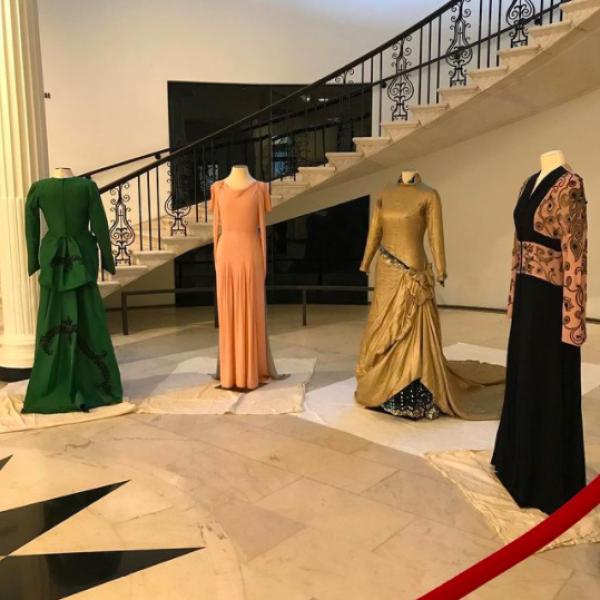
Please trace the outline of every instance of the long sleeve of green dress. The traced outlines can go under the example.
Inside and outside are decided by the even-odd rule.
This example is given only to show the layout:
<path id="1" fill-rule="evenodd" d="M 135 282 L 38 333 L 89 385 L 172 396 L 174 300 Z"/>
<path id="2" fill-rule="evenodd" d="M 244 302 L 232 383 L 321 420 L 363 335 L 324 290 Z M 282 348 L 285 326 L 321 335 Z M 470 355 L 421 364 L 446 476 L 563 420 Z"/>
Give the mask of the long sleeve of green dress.
<path id="1" fill-rule="evenodd" d="M 36 190 L 35 182 L 30 189 L 26 201 L 25 216 L 26 241 L 28 257 L 28 272 L 30 276 L 40 269 L 39 255 L 40 239 L 40 213 Z"/>

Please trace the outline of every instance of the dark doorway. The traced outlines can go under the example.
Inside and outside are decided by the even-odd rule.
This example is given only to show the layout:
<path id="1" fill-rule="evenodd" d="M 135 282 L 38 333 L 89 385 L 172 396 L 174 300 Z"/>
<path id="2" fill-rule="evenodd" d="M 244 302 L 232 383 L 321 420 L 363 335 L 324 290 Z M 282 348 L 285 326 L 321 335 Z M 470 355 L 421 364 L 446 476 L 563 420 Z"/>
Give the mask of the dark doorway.
<path id="1" fill-rule="evenodd" d="M 310 97 L 300 95 L 291 103 L 286 101 L 284 110 L 304 115 L 290 120 L 286 114 L 273 114 L 276 118 L 268 128 L 254 127 L 251 140 L 243 130 L 233 136 L 231 144 L 216 151 L 214 156 L 198 157 L 196 166 L 178 165 L 174 175 L 175 197 L 206 199 L 208 190 L 198 188 L 197 177 L 190 176 L 195 170 L 208 176 L 200 179 L 209 182 L 225 177 L 232 161 L 247 164 L 257 179 L 268 180 L 292 173 L 301 165 L 322 164 L 328 150 L 348 151 L 353 149 L 352 137 L 366 135 L 371 133 L 371 89 L 348 99 L 345 95 L 352 88 L 352 84 L 323 86 L 319 89 L 313 89 Z M 361 198 L 269 227 L 269 270 L 267 285 L 365 285 L 368 278 L 357 270 L 364 247 L 368 225 L 368 198 Z M 169 82 L 168 87 L 170 147 L 183 146 L 231 124 L 303 87 L 299 85 L 269 85 Z M 176 287 L 214 286 L 214 269 L 211 245 L 190 252 L 176 259 Z M 323 303 L 366 303 L 367 293 L 319 291 L 309 293 L 309 301 Z M 212 294 L 182 295 L 176 298 L 177 305 L 204 305 L 213 303 Z M 270 303 L 295 303 L 300 301 L 300 292 L 270 291 L 268 297 Z M 328 116 L 328 102 L 344 102 L 343 118 Z"/>
<path id="2" fill-rule="evenodd" d="M 279 223 L 268 227 L 268 266 L 267 285 L 349 285 L 358 286 L 367 284 L 367 276 L 358 270 L 366 241 L 369 213 L 369 200 L 367 196 L 358 199 Z M 214 286 L 215 281 L 213 258 L 213 246 L 209 245 L 189 252 L 176 260 L 176 286 L 182 288 Z M 344 291 L 313 291 L 308 293 L 309 302 L 325 304 L 366 304 L 367 293 Z M 212 305 L 213 298 L 211 293 L 183 294 L 177 297 L 177 306 Z M 300 303 L 300 291 L 270 290 L 268 294 L 268 302 L 272 304 Z"/>

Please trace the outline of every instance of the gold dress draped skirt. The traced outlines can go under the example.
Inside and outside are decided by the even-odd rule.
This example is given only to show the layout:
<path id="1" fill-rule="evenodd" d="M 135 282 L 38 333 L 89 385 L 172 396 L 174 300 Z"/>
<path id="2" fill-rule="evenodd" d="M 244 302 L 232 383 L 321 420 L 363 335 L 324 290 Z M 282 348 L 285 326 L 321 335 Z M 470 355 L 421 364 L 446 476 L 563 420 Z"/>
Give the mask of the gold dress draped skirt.
<path id="1" fill-rule="evenodd" d="M 356 402 L 368 407 L 379 407 L 415 382 L 420 382 L 432 394 L 434 404 L 442 413 L 472 420 L 497 419 L 501 411 L 504 387 L 504 367 L 472 361 L 448 362 L 443 355 L 440 320 L 435 298 L 435 279 L 432 267 L 423 255 L 424 268 L 420 269 L 411 268 L 384 245 L 385 240 L 392 242 L 409 226 L 414 239 L 420 239 L 421 248 L 413 249 L 413 265 L 422 250 L 423 235 L 427 229 L 439 279 L 444 277 L 445 267 L 439 198 L 434 190 L 423 185 L 410 186 L 402 185 L 383 193 L 377 204 L 370 231 L 362 269 L 366 271 L 376 251 L 377 259 L 374 295 L 362 341 L 356 372 L 357 383 Z"/>

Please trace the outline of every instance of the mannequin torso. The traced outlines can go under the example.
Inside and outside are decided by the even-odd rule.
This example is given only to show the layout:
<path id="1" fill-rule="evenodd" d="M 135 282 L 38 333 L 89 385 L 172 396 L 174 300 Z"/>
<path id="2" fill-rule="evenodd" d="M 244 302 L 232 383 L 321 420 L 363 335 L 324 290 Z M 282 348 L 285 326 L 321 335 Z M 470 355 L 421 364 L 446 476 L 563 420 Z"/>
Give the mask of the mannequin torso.
<path id="1" fill-rule="evenodd" d="M 560 150 L 554 150 L 542 154 L 540 157 L 541 170 L 534 186 L 534 191 L 541 181 L 550 173 L 559 167 L 566 165 L 566 159 L 564 153 Z"/>
<path id="2" fill-rule="evenodd" d="M 250 174 L 248 167 L 245 165 L 233 165 L 228 176 L 223 180 L 229 188 L 236 190 L 242 190 L 252 184 L 256 181 Z"/>

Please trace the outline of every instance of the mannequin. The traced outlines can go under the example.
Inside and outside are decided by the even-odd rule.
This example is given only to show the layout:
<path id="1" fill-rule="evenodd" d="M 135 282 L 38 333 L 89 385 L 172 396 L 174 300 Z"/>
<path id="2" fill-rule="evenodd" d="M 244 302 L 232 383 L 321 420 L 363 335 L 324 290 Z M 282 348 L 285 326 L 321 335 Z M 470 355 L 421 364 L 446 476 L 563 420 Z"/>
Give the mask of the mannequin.
<path id="1" fill-rule="evenodd" d="M 55 169 L 54 170 L 52 176 L 54 178 L 65 178 L 74 177 L 73 173 L 71 169 L 67 167 L 60 167 Z"/>
<path id="2" fill-rule="evenodd" d="M 566 158 L 564 154 L 561 150 L 554 150 L 543 153 L 540 157 L 541 170 L 533 189 L 536 189 L 543 179 L 554 170 L 562 166 L 566 166 Z"/>
<path id="3" fill-rule="evenodd" d="M 225 184 L 233 190 L 242 190 L 253 184 L 256 180 L 251 175 L 247 166 L 245 165 L 233 165 L 229 174 L 224 180 Z"/>
<path id="4" fill-rule="evenodd" d="M 376 272 L 374 280 L 374 294 L 361 344 L 356 370 L 357 387 L 355 398 L 360 405 L 381 410 L 396 416 L 414 419 L 435 419 L 442 413 L 477 420 L 497 418 L 503 387 L 481 397 L 481 406 L 473 394 L 483 394 L 487 383 L 494 385 L 503 382 L 503 371 L 484 367 L 486 374 L 470 365 L 458 366 L 463 375 L 449 366 L 443 354 L 440 332 L 440 321 L 435 298 L 435 280 L 443 285 L 446 275 L 442 206 L 438 191 L 423 183 L 417 169 L 404 169 L 395 184 L 387 186 L 374 197 L 372 216 L 360 270 L 367 273 L 376 256 Z M 429 253 L 425 252 L 424 237 L 428 239 Z"/>

